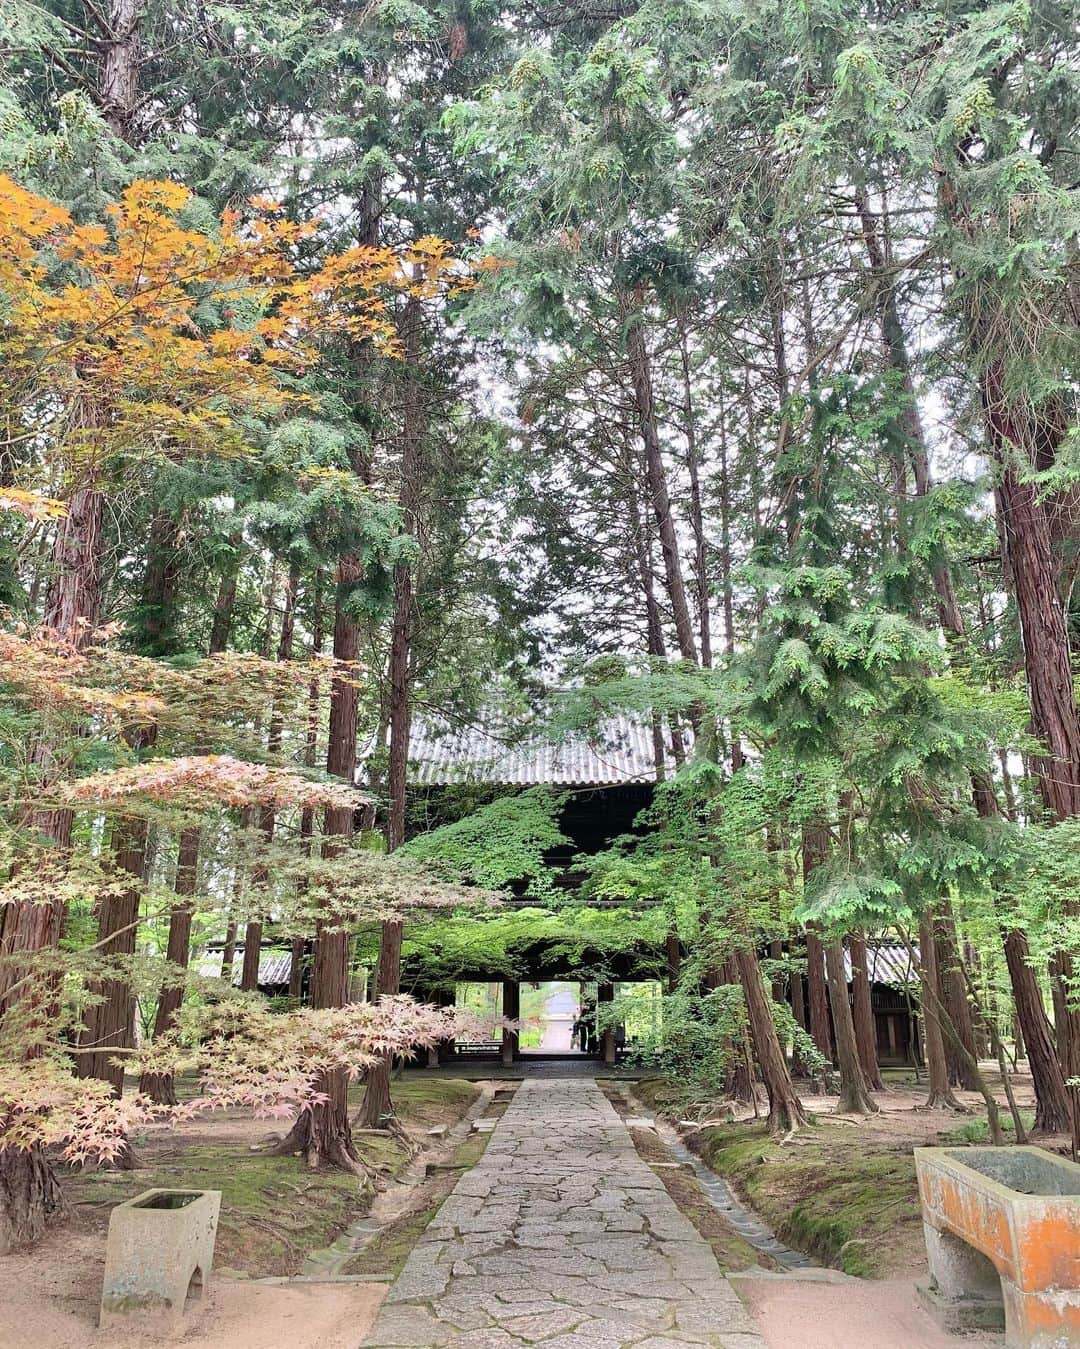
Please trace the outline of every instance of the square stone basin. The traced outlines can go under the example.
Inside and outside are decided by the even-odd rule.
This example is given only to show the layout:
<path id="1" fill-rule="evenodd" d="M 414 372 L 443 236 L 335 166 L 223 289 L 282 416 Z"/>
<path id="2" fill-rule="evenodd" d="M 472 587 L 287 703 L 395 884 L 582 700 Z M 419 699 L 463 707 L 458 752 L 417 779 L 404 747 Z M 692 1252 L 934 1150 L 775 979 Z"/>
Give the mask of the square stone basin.
<path id="1" fill-rule="evenodd" d="M 221 1198 L 221 1191 L 154 1188 L 114 1207 L 110 1216 L 99 1324 L 104 1328 L 121 1323 L 138 1332 L 180 1334 L 192 1292 L 204 1299 L 208 1290 Z"/>
<path id="2" fill-rule="evenodd" d="M 1080 1196 L 1080 1168 L 1065 1159 L 1034 1147 L 971 1147 L 941 1150 L 952 1160 L 961 1166 L 969 1168 L 1018 1195 L 1043 1196 Z"/>
<path id="3" fill-rule="evenodd" d="M 931 1281 L 925 1293 L 929 1304 L 950 1330 L 992 1324 L 992 1312 L 1003 1313 L 1008 1349 L 1080 1349 L 1080 1166 L 1035 1146 L 984 1147 L 916 1148 L 915 1157 Z"/>

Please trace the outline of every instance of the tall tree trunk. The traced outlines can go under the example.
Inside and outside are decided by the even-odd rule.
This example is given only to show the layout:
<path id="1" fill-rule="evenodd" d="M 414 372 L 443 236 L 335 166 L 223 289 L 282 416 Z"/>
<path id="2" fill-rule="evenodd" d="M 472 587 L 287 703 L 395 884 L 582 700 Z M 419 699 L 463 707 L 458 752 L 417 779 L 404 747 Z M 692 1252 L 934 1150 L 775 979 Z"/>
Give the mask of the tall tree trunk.
<path id="1" fill-rule="evenodd" d="M 231 918 L 227 923 L 222 956 L 222 979 L 227 983 L 231 983 L 233 975 L 235 960 L 235 950 L 238 924 L 236 918 Z"/>
<path id="2" fill-rule="evenodd" d="M 1036 1096 L 1036 1109 L 1033 1132 L 1040 1134 L 1067 1132 L 1071 1126 L 1070 1100 L 1061 1066 L 1056 1052 L 1052 1027 L 1046 1012 L 1041 986 L 1031 964 L 1026 934 L 1015 928 L 1005 934 L 1004 949 L 1018 1024 L 1021 1029 Z"/>
<path id="3" fill-rule="evenodd" d="M 820 1053 L 831 1062 L 833 1058 L 832 1042 L 825 971 L 825 954 L 818 923 L 807 923 L 805 932 L 807 963 L 807 994 L 809 1029 L 812 1038 Z"/>
<path id="4" fill-rule="evenodd" d="M 138 30 L 141 18 L 140 0 L 111 0 L 101 43 L 102 57 L 99 99 L 104 119 L 112 132 L 129 143 L 135 142 L 135 116 L 137 111 L 140 47 Z"/>
<path id="5" fill-rule="evenodd" d="M 732 580 L 733 556 L 731 537 L 731 486 L 727 446 L 726 410 L 721 389 L 718 394 L 719 441 L 720 573 L 724 630 L 724 651 L 729 660 L 733 660 L 735 652 L 734 589 Z M 736 772 L 743 766 L 744 758 L 738 724 L 731 723 L 731 771 Z"/>
<path id="6" fill-rule="evenodd" d="M 260 914 L 249 919 L 246 929 L 241 981 L 241 990 L 247 992 L 257 992 L 264 922 Z M 299 568 L 294 564 L 290 569 L 285 588 L 276 658 L 279 663 L 291 661 L 295 621 L 295 604 L 299 578 Z M 280 707 L 275 701 L 271 710 L 267 742 L 267 752 L 271 762 L 280 753 L 283 733 L 283 719 Z M 276 826 L 276 813 L 273 808 L 263 808 L 259 814 L 259 827 L 266 845 L 272 844 Z M 269 642 L 276 587 L 272 572 L 270 585 L 266 635 L 266 648 Z M 266 880 L 265 872 L 261 867 L 253 878 L 252 891 L 253 897 L 257 903 L 259 891 Z"/>
<path id="7" fill-rule="evenodd" d="M 77 1076 L 84 1078 L 93 1077 L 109 1082 L 116 1096 L 122 1095 L 124 1072 L 122 1060 L 117 1059 L 117 1051 L 132 1047 L 134 1039 L 135 998 L 127 966 L 135 950 L 138 919 L 148 834 L 146 819 L 120 819 L 114 827 L 114 862 L 118 871 L 131 877 L 100 903 L 97 937 L 99 955 L 113 965 L 106 977 L 90 982 L 89 991 L 98 1000 L 87 1009 L 79 1045 L 81 1052 L 76 1057 Z"/>
<path id="8" fill-rule="evenodd" d="M 680 321 L 680 349 L 683 386 L 683 405 L 684 433 L 687 451 L 687 465 L 690 487 L 690 516 L 695 544 L 695 584 L 698 619 L 701 664 L 705 668 L 712 667 L 712 652 L 708 547 L 705 530 L 700 481 L 700 469 L 687 334 L 684 323 Z"/>
<path id="9" fill-rule="evenodd" d="M 103 496 L 92 483 L 74 490 L 65 517 L 58 522 L 52 550 L 52 572 L 46 594 L 44 625 L 54 639 L 78 652 L 89 643 L 99 615 Z M 19 959 L 58 945 L 65 915 L 62 899 L 44 903 L 17 899 L 2 908 L 0 923 L 0 1037 L 7 1014 L 21 1018 L 32 1027 L 40 1020 L 42 1038 L 46 1038 L 57 991 L 53 978 L 29 978 L 27 964 Z M 36 1239 L 65 1209 L 62 1193 L 44 1153 L 37 1145 L 25 1150 L 0 1149 L 0 1253 Z M 68 810 L 33 811 L 29 821 L 32 828 L 52 841 L 50 865 L 62 871 L 70 848 L 73 818 Z M 31 747 L 31 760 L 47 782 L 56 749 L 41 740 Z"/>
<path id="10" fill-rule="evenodd" d="M 843 946 L 839 940 L 831 940 L 825 947 L 829 994 L 836 1045 L 840 1082 L 840 1099 L 836 1109 L 840 1113 L 870 1114 L 878 1112 L 878 1107 L 870 1094 L 861 1064 L 850 1002 L 849 1003 Z"/>
<path id="11" fill-rule="evenodd" d="M 181 900 L 170 911 L 167 945 L 167 960 L 172 968 L 187 971 L 190 959 L 193 906 L 188 900 L 195 894 L 201 831 L 196 824 L 182 829 L 179 842 L 174 890 Z M 226 650 L 230 635 L 235 602 L 238 562 L 231 560 L 219 579 L 208 654 L 212 656 Z M 184 994 L 184 977 L 167 978 L 161 990 L 155 1016 L 155 1037 L 170 1030 L 178 1017 Z M 145 1074 L 140 1081 L 140 1090 L 160 1104 L 175 1104 L 177 1098 L 172 1074 Z M 221 976 L 231 982 L 235 951 L 236 921 L 228 922 Z M 180 575 L 174 566 L 169 588 L 178 587 Z"/>
<path id="12" fill-rule="evenodd" d="M 1025 1038 L 1030 1036 L 1037 1046 L 1032 1068 L 1036 1099 L 1036 1131 L 1054 1132 L 1068 1127 L 1068 1103 L 1062 1071 L 1054 1052 L 1053 1035 L 1036 976 L 1029 963 L 1026 936 L 1015 930 L 1004 935 L 1005 954 L 1019 1023 Z M 856 197 L 865 241 L 876 280 L 875 297 L 881 318 L 884 345 L 890 365 L 901 374 L 907 402 L 900 416 L 911 454 L 917 495 L 925 495 L 930 486 L 929 453 L 917 406 L 905 338 L 877 226 L 864 192 Z M 1057 596 L 1049 554 L 1050 536 L 1049 523 L 1038 518 L 1023 547 L 1009 541 L 1027 530 L 1026 511 L 1038 506 L 1026 492 L 1019 504 L 1012 501 L 1018 484 L 1013 473 L 1005 473 L 998 495 L 998 514 L 1007 565 L 1011 560 L 1011 552 L 1019 546 L 1018 566 L 1025 579 L 1025 611 L 1031 614 L 1027 625 L 1033 642 L 1039 642 L 1039 597 Z M 967 634 L 946 564 L 937 560 L 931 567 L 941 627 L 950 641 L 962 641 Z M 996 395 L 994 369 L 987 374 L 983 401 L 999 463 L 1009 462 L 1010 446 L 1005 406 Z M 990 775 L 972 777 L 972 798 L 979 816 L 992 817 L 999 812 Z M 959 1005 L 958 971 L 953 970 L 947 1003 L 959 1013 L 958 1033 L 965 1038 L 964 1011 Z M 1051 646 L 1067 652 L 1067 633 L 1053 622 Z M 1012 795 L 1005 755 L 1001 757 L 1007 799 Z M 1022 506 L 1020 519 L 1009 520 L 1013 504 Z M 956 220 L 955 204 L 946 192 L 946 204 Z M 1052 690 L 1046 697 L 1052 708 L 1058 703 Z M 1067 724 L 1071 707 L 1063 708 Z M 1011 577 L 1016 594 L 1016 572 Z M 1015 819 L 1015 806 L 1008 813 Z"/>
<path id="13" fill-rule="evenodd" d="M 818 1049 L 826 1059 L 833 1060 L 825 970 L 825 956 L 818 923 L 811 922 L 806 925 L 807 975 L 810 1033 Z M 827 858 L 830 847 L 829 830 L 821 825 L 807 825 L 803 827 L 802 846 L 802 857 L 804 885 L 814 869 Z"/>
<path id="14" fill-rule="evenodd" d="M 681 657 L 696 664 L 698 659 L 693 623 L 685 586 L 676 527 L 671 505 L 658 431 L 649 357 L 639 308 L 628 316 L 626 343 L 636 408 L 645 454 L 650 497 L 657 524 L 663 559 L 667 590 Z M 639 307 L 643 299 L 640 294 L 635 297 Z"/>
<path id="15" fill-rule="evenodd" d="M 1000 347 L 999 330 L 1011 315 L 985 309 L 987 300 L 980 287 L 966 297 L 968 350 L 977 373 L 991 451 L 997 470 L 996 504 L 1008 579 L 1019 619 L 1033 734 L 1045 745 L 1047 754 L 1033 757 L 1033 766 L 1047 813 L 1052 821 L 1064 821 L 1080 813 L 1080 717 L 1074 696 L 1067 612 L 1076 562 L 1059 554 L 1057 544 L 1073 540 L 1076 491 L 1054 498 L 1032 479 L 1032 470 L 1050 470 L 1070 426 L 1060 396 L 1016 395 Z M 977 243 L 980 227 L 969 212 L 956 180 L 947 173 L 939 177 L 939 196 L 943 214 L 962 235 Z M 1080 1075 L 1080 1008 L 1065 1008 L 1056 1027 L 1058 1056 L 1066 1077 Z M 1055 962 L 1060 1002 L 1072 973 L 1072 953 L 1061 952 Z M 1080 913 L 1080 900 L 1069 904 L 1070 914 Z"/>
<path id="16" fill-rule="evenodd" d="M 226 649 L 232 624 L 240 566 L 242 543 L 242 533 L 236 530 L 229 538 L 229 551 L 222 567 L 213 609 L 208 650 L 211 655 L 222 652 Z"/>
<path id="17" fill-rule="evenodd" d="M 382 1128 L 394 1115 L 391 1087 L 393 1062 L 391 1056 L 384 1054 L 367 1072 L 363 1102 L 357 1116 L 357 1125 L 366 1128 Z M 378 965 L 375 984 L 375 998 L 396 995 L 400 990 L 401 955 L 403 927 L 401 920 L 387 920 L 382 924 Z"/>
<path id="18" fill-rule="evenodd" d="M 952 1081 L 966 1090 L 978 1090 L 978 1084 L 970 1066 L 971 1061 L 978 1061 L 973 1015 L 959 958 L 955 926 L 950 904 L 944 900 L 938 910 L 935 928 L 939 972 L 945 1005 L 956 1032 L 957 1038 L 964 1052 L 950 1051 L 946 1045 Z"/>
<path id="19" fill-rule="evenodd" d="M 321 682 L 317 672 L 311 676 L 308 687 L 308 712 L 303 763 L 312 769 L 316 762 L 317 754 Z M 291 944 L 289 996 L 299 1002 L 303 1000 L 305 988 L 304 965 L 312 953 L 312 942 L 306 937 L 294 937 Z M 312 605 L 312 623 L 311 656 L 314 661 L 322 654 L 323 640 L 323 608 L 322 597 L 324 576 L 321 570 L 316 572 Z M 313 843 L 315 818 L 313 808 L 305 807 L 301 812 L 300 833 L 305 854 L 310 856 Z"/>
<path id="20" fill-rule="evenodd" d="M 148 824 L 145 819 L 119 817 L 114 825 L 112 845 L 116 870 L 134 879 L 99 901 L 97 940 L 100 956 L 115 963 L 109 977 L 89 985 L 96 1000 L 86 1011 L 79 1048 L 94 1050 L 77 1056 L 76 1065 L 79 1077 L 95 1077 L 109 1082 L 118 1096 L 122 1093 L 124 1072 L 115 1052 L 134 1046 L 135 997 L 127 967 L 136 948 L 138 912 L 147 863 Z M 162 655 L 173 649 L 175 638 L 175 607 L 180 581 L 176 560 L 176 525 L 166 514 L 158 512 L 151 521 L 144 575 L 140 591 L 141 645 L 145 655 Z M 139 755 L 151 749 L 157 740 L 157 727 L 153 725 L 128 734 L 128 744 Z"/>
<path id="21" fill-rule="evenodd" d="M 733 1044 L 733 1055 L 725 1071 L 724 1093 L 726 1097 L 740 1103 L 754 1103 L 756 1112 L 757 1097 L 751 1062 L 746 1044 L 746 1030 L 740 1035 L 738 1044 Z M 720 967 L 707 970 L 704 979 L 704 987 L 709 990 L 724 986 L 741 986 L 741 978 L 736 958 L 732 955 L 725 958 Z"/>
<path id="22" fill-rule="evenodd" d="M 394 579 L 394 606 L 389 664 L 390 692 L 387 843 L 389 853 L 399 848 L 405 840 L 407 772 L 410 728 L 410 663 L 414 599 L 413 576 L 410 564 L 398 564 Z M 402 416 L 402 452 L 400 498 L 403 511 L 403 529 L 408 533 L 415 531 L 420 501 L 420 482 L 424 454 L 425 412 L 419 380 L 421 352 L 420 301 L 410 298 L 403 313 L 401 338 L 406 362 Z M 366 1128 L 378 1127 L 394 1114 L 391 1092 L 392 1056 L 384 1053 L 367 1072 L 364 1098 L 357 1119 Z M 392 996 L 399 993 L 403 924 L 397 919 L 382 924 L 375 996 Z"/>
<path id="23" fill-rule="evenodd" d="M 1033 732 L 1047 748 L 1049 754 L 1033 757 L 1033 766 L 1047 812 L 1052 820 L 1061 821 L 1080 813 L 1080 722 L 1074 697 L 1067 617 L 1057 591 L 1049 520 L 1036 483 L 1021 479 L 1011 460 L 1020 437 L 1012 425 L 1000 386 L 990 382 L 985 397 L 988 419 L 1002 464 L 997 492 L 1009 571 L 1020 624 Z M 1059 1015 L 1057 1029 L 1058 1053 L 1065 1076 L 1080 1076 L 1080 1011 L 1073 1009 Z M 1061 990 L 1065 988 L 1072 966 L 1071 953 L 1061 953 L 1055 964 Z"/>
<path id="24" fill-rule="evenodd" d="M 644 601 L 646 649 L 649 656 L 660 659 L 666 658 L 666 648 L 660 611 L 656 599 L 648 527 L 636 495 L 632 495 L 630 503 L 632 510 L 632 534 L 634 546 L 634 556 Z M 666 759 L 663 717 L 657 709 L 650 712 L 650 725 L 656 782 L 664 782 L 666 775 Z M 674 923 L 666 936 L 666 948 L 668 964 L 668 988 L 671 993 L 677 988 L 681 961 L 680 940 Z"/>
<path id="25" fill-rule="evenodd" d="M 852 972 L 853 1016 L 859 1059 L 868 1085 L 871 1090 L 882 1090 L 884 1085 L 880 1074 L 868 963 L 867 945 L 864 936 L 852 934 L 849 944 Z"/>
<path id="26" fill-rule="evenodd" d="M 354 782 L 356 762 L 358 695 L 353 669 L 359 653 L 359 628 L 355 615 L 353 591 L 361 576 L 360 560 L 351 555 L 342 558 L 337 567 L 334 637 L 335 670 L 331 690 L 327 761 L 327 772 L 350 783 Z M 354 1147 L 348 1111 L 348 1073 L 342 1068 L 323 1073 L 317 1087 L 326 1098 L 302 1113 L 277 1151 L 304 1154 L 309 1166 L 332 1165 L 363 1175 L 365 1170 Z M 318 921 L 311 986 L 314 1009 L 343 1007 L 349 1000 L 349 968 L 350 934 L 340 914 L 329 909 Z M 325 850 L 329 857 L 347 847 L 355 826 L 352 807 L 327 807 L 324 820 Z"/>
<path id="27" fill-rule="evenodd" d="M 799 972 L 794 972 L 790 980 L 790 995 L 792 1012 L 796 1025 L 807 1031 L 807 1015 L 805 993 L 804 976 Z M 792 1071 L 797 1075 L 801 1075 L 805 1069 L 797 1042 L 793 1044 L 792 1057 Z"/>
<path id="28" fill-rule="evenodd" d="M 678 989 L 681 970 L 681 946 L 678 932 L 673 929 L 669 929 L 665 938 L 665 949 L 667 969 L 667 977 L 668 993 L 674 993 Z"/>
<path id="29" fill-rule="evenodd" d="M 788 1134 L 807 1124 L 807 1117 L 794 1087 L 771 1012 L 760 967 L 753 951 L 745 947 L 740 949 L 736 957 L 737 967 L 747 1006 L 752 1044 L 769 1100 L 769 1131 L 774 1136 Z"/>
<path id="30" fill-rule="evenodd" d="M 154 1039 L 168 1034 L 175 1024 L 183 1000 L 184 982 L 190 959 L 193 906 L 189 897 L 195 896 L 200 835 L 198 826 L 189 826 L 181 832 L 174 890 L 179 899 L 170 912 L 166 954 L 168 970 L 159 996 L 154 1025 Z M 176 1104 L 177 1099 L 173 1074 L 145 1073 L 140 1080 L 140 1091 L 160 1104 Z"/>
<path id="31" fill-rule="evenodd" d="M 935 938 L 935 914 L 926 911 L 920 919 L 919 952 L 919 972 L 922 989 L 921 1006 L 923 1020 L 925 1053 L 929 1084 L 927 1107 L 961 1108 L 950 1085 L 940 1013 L 943 1004 Z"/>

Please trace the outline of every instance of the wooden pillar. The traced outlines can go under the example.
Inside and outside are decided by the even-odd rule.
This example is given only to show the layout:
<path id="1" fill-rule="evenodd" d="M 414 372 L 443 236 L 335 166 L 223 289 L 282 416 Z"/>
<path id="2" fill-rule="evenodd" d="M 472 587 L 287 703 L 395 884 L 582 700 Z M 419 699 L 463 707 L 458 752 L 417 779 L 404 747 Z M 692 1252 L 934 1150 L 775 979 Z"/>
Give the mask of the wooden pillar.
<path id="1" fill-rule="evenodd" d="M 601 1044 L 603 1061 L 608 1066 L 615 1066 L 615 1031 L 613 1025 L 607 1024 L 601 1034 Z M 598 1004 L 614 1002 L 614 986 L 610 984 L 599 984 L 598 989 Z"/>
<path id="2" fill-rule="evenodd" d="M 505 980 L 502 986 L 502 1015 L 509 1020 L 517 1020 L 520 1015 L 520 986 L 518 981 Z M 501 1058 L 504 1066 L 511 1066 L 518 1056 L 519 1032 L 502 1029 L 502 1039 Z"/>
<path id="3" fill-rule="evenodd" d="M 438 1042 L 436 1049 L 439 1063 L 446 1062 L 454 1057 L 456 1050 L 456 1041 L 452 1038 Z M 438 991 L 436 1001 L 440 1007 L 451 1008 L 456 1005 L 457 997 L 457 989 L 455 985 L 449 988 L 443 988 Z"/>

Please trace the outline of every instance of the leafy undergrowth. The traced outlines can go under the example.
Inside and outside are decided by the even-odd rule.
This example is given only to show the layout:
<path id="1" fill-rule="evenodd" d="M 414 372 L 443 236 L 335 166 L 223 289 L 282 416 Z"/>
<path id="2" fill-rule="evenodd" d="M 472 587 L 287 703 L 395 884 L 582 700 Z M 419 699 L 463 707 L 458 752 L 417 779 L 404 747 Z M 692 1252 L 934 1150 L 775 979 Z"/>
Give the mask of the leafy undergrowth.
<path id="1" fill-rule="evenodd" d="M 988 1143 L 990 1136 L 989 1125 L 985 1118 L 971 1120 L 951 1132 L 949 1141 L 970 1144 Z M 1015 1125 L 1012 1119 L 1003 1112 L 1001 1119 L 1002 1132 L 1006 1135 L 1015 1135 Z M 1026 1130 L 1030 1131 L 1033 1126 L 1035 1117 L 1032 1111 L 1020 1111 L 1021 1119 Z"/>
<path id="2" fill-rule="evenodd" d="M 65 1193 L 89 1225 L 105 1226 L 112 1206 L 153 1187 L 221 1189 L 222 1204 L 214 1264 L 256 1277 L 297 1273 L 307 1254 L 324 1247 L 371 1204 L 370 1187 L 342 1171 L 309 1171 L 300 1157 L 274 1156 L 252 1149 L 268 1135 L 267 1122 L 217 1116 L 184 1125 L 174 1132 L 151 1135 L 136 1141 L 137 1170 L 72 1172 L 63 1177 Z M 418 1142 L 430 1127 L 459 1120 L 477 1098 L 478 1087 L 454 1079 L 406 1080 L 395 1083 L 394 1098 L 402 1125 Z M 395 1137 L 364 1133 L 355 1140 L 367 1164 L 392 1177 L 408 1163 L 407 1149 Z M 362 1088 L 350 1099 L 357 1104 L 362 1097 Z"/>
<path id="3" fill-rule="evenodd" d="M 783 1242 L 853 1276 L 876 1278 L 909 1270 L 922 1260 L 921 1217 L 910 1142 L 876 1139 L 851 1125 L 820 1119 L 783 1146 L 771 1140 L 763 1123 L 717 1124 L 690 1135 L 687 1141 L 717 1173 L 728 1179 Z M 669 1083 L 654 1079 L 637 1083 L 634 1093 L 653 1110 L 663 1114 L 679 1094 Z"/>

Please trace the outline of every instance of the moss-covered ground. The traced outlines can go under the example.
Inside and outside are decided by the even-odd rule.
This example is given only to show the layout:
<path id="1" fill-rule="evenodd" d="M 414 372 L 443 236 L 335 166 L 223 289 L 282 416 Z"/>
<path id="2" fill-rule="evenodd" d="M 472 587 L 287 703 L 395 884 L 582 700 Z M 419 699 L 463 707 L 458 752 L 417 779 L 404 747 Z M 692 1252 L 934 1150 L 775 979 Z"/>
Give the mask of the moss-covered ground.
<path id="1" fill-rule="evenodd" d="M 255 1276 L 296 1274 L 309 1252 L 328 1246 L 343 1229 L 371 1205 L 371 1186 L 340 1171 L 310 1171 L 301 1157 L 272 1155 L 260 1147 L 268 1132 L 268 1122 L 227 1116 L 196 1119 L 172 1132 L 148 1134 L 134 1143 L 139 1165 L 135 1170 L 70 1172 L 64 1179 L 64 1190 L 87 1226 L 104 1225 L 111 1207 L 150 1187 L 221 1189 L 222 1205 L 214 1264 Z M 476 1085 L 453 1079 L 408 1078 L 394 1083 L 394 1099 L 402 1125 L 417 1144 L 425 1140 L 426 1131 L 439 1124 L 452 1124 L 466 1113 L 479 1094 Z M 368 1165 L 391 1177 L 409 1162 L 408 1148 L 394 1136 L 364 1133 L 356 1137 L 357 1148 Z M 349 1096 L 358 1105 L 363 1088 Z"/>
<path id="2" fill-rule="evenodd" d="M 849 1123 L 818 1116 L 812 1125 L 784 1145 L 770 1139 L 762 1122 L 714 1125 L 689 1135 L 687 1141 L 717 1173 L 724 1176 L 785 1243 L 855 1276 L 882 1277 L 908 1268 L 921 1257 L 922 1232 L 911 1140 L 901 1137 L 879 1137 Z M 636 1083 L 633 1092 L 657 1114 L 673 1108 L 680 1095 L 676 1087 L 657 1078 Z"/>
<path id="3" fill-rule="evenodd" d="M 396 1278 L 412 1249 L 462 1175 L 479 1161 L 491 1135 L 472 1134 L 457 1147 L 447 1161 L 429 1170 L 428 1177 L 418 1194 L 417 1204 L 386 1227 L 348 1263 L 344 1272 L 349 1275 L 360 1275 L 390 1283 Z M 491 1117 L 496 1112 L 489 1110 L 486 1117 Z"/>

